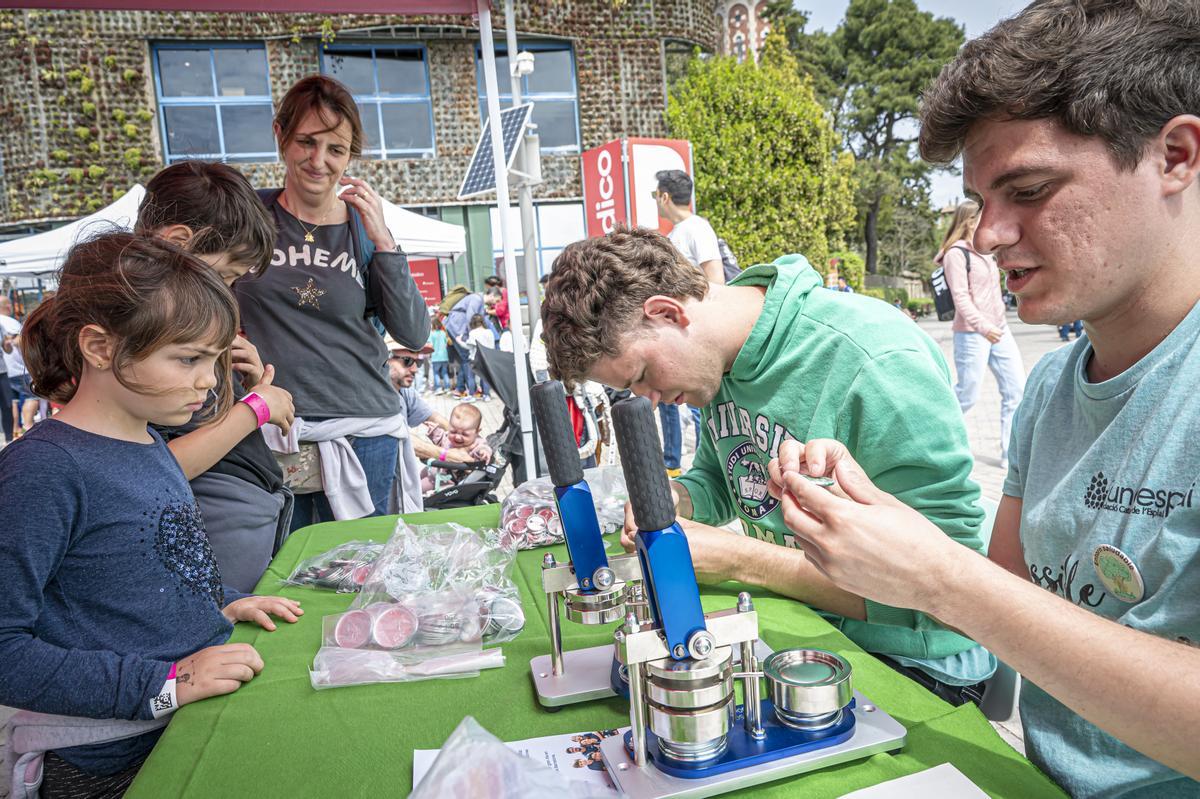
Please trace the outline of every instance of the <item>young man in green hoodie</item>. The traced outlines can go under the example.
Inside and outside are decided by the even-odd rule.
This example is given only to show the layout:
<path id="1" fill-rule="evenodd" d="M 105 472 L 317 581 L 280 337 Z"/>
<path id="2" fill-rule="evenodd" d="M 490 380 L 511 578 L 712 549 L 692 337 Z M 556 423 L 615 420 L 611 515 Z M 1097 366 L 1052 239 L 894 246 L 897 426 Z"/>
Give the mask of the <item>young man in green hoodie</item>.
<path id="1" fill-rule="evenodd" d="M 556 259 L 543 304 L 544 335 L 551 372 L 569 384 L 588 378 L 662 402 L 702 407 L 705 434 L 690 471 L 672 483 L 677 512 L 684 523 L 699 578 L 709 583 L 731 579 L 760 586 L 811 604 L 858 644 L 953 703 L 979 699 L 979 684 L 994 672 L 996 660 L 985 650 L 920 613 L 879 604 L 838 588 L 809 564 L 783 520 L 778 500 L 767 493 L 767 466 L 784 441 L 832 438 L 844 442 L 875 482 L 923 514 L 952 539 L 981 552 L 979 490 L 969 477 L 973 463 L 946 364 L 936 345 L 896 309 L 867 297 L 819 290 L 823 281 L 800 254 L 748 269 L 728 285 L 713 285 L 680 257 L 667 239 L 652 231 L 620 229 L 607 236 L 573 243 Z M 739 518 L 745 537 L 715 528 Z M 632 522 L 627 515 L 626 546 Z"/>

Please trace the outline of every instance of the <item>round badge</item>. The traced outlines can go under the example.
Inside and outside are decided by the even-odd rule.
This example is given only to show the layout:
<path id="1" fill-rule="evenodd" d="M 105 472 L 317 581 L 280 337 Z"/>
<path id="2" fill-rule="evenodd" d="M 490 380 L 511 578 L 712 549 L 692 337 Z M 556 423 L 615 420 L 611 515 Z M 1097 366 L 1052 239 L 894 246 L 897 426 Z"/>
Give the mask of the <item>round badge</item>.
<path id="1" fill-rule="evenodd" d="M 1095 570 L 1100 580 L 1107 590 L 1118 600 L 1128 603 L 1140 602 L 1144 594 L 1144 582 L 1134 562 L 1125 553 L 1113 546 L 1105 544 L 1095 548 L 1092 558 Z"/>

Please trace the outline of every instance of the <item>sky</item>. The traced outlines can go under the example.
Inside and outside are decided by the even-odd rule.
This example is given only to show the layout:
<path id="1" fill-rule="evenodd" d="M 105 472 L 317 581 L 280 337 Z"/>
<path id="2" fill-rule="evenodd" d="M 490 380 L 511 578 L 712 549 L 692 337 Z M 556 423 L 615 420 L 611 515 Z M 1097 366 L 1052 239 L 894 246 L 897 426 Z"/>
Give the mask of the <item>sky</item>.
<path id="1" fill-rule="evenodd" d="M 937 16 L 950 17 L 965 26 L 967 38 L 973 38 L 985 32 L 997 22 L 1018 12 L 1027 4 L 1028 0 L 916 0 L 918 7 Z M 795 0 L 794 6 L 809 13 L 809 30 L 821 29 L 832 31 L 838 26 L 844 15 L 849 0 Z M 932 175 L 932 202 L 936 208 L 957 203 L 962 197 L 961 176 L 938 171 Z"/>

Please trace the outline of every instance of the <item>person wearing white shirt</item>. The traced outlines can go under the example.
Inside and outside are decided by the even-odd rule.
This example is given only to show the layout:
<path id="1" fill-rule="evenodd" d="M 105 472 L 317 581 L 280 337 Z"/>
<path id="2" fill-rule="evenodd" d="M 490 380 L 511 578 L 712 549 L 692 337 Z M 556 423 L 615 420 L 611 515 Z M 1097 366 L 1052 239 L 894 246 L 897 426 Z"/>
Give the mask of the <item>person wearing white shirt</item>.
<path id="1" fill-rule="evenodd" d="M 717 237 L 710 223 L 704 218 L 692 212 L 690 208 L 694 189 L 691 177 L 681 170 L 666 170 L 655 173 L 658 184 L 654 193 L 659 215 L 673 224 L 672 230 L 667 234 L 670 241 L 691 265 L 701 270 L 711 283 L 725 284 L 725 275 Z"/>
<path id="2" fill-rule="evenodd" d="M 23 360 L 17 347 L 22 326 L 12 315 L 13 309 L 9 296 L 0 296 L 0 333 L 3 343 L 3 358 L 0 362 L 0 422 L 2 426 L 5 444 L 11 442 L 14 434 L 14 418 L 19 420 L 20 406 L 14 408 L 14 403 L 20 394 L 14 394 L 11 380 L 24 381 L 26 372 Z"/>
<path id="3" fill-rule="evenodd" d="M 694 187 L 691 177 L 681 170 L 664 170 L 656 173 L 657 187 L 654 194 L 660 216 L 673 223 L 673 228 L 667 235 L 675 249 L 694 267 L 704 273 L 710 283 L 725 284 L 725 275 L 717 236 L 708 221 L 690 210 Z M 678 407 L 660 402 L 658 407 L 664 442 L 664 461 L 670 476 L 678 476 L 681 472 L 682 442 L 682 429 Z M 696 434 L 696 447 L 699 448 L 701 424 L 700 410 L 693 407 L 690 411 Z"/>

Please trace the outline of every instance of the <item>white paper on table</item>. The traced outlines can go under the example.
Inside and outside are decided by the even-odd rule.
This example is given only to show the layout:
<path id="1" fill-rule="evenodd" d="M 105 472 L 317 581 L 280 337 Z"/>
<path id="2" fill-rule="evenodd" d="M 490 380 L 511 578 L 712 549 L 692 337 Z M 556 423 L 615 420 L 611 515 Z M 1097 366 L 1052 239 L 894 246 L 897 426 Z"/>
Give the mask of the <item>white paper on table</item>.
<path id="1" fill-rule="evenodd" d="M 596 738 L 611 737 L 602 733 L 613 733 L 611 730 L 541 737 L 506 743 L 507 748 L 558 772 L 569 779 L 614 789 L 614 785 L 603 768 L 589 768 L 585 766 L 576 766 L 577 761 L 593 759 L 585 752 L 569 752 L 570 748 L 587 748 L 599 752 L 598 747 L 584 746 L 576 738 Z M 413 767 L 413 786 L 419 785 L 441 750 L 420 750 L 414 750 Z M 628 731 L 628 727 L 616 731 L 616 735 L 623 735 Z"/>
<path id="2" fill-rule="evenodd" d="M 917 773 L 891 780 L 844 795 L 839 799 L 988 799 L 988 795 L 950 763 L 945 763 Z"/>

